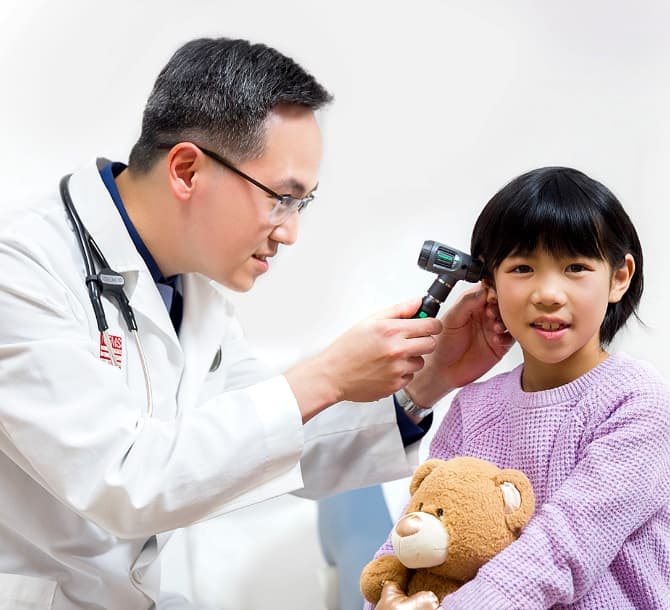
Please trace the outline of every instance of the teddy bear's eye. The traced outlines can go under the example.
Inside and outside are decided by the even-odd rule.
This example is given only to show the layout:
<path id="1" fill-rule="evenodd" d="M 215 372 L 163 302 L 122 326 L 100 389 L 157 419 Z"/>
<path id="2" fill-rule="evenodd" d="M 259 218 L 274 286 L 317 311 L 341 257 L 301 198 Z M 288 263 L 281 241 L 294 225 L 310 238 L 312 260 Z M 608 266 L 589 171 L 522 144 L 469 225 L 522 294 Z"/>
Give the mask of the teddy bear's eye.
<path id="1" fill-rule="evenodd" d="M 420 512 L 423 508 L 423 503 L 419 503 L 418 509 Z"/>
<path id="2" fill-rule="evenodd" d="M 438 508 L 436 512 L 436 513 L 439 519 L 440 518 L 443 516 L 444 512 L 445 511 L 441 508 Z"/>

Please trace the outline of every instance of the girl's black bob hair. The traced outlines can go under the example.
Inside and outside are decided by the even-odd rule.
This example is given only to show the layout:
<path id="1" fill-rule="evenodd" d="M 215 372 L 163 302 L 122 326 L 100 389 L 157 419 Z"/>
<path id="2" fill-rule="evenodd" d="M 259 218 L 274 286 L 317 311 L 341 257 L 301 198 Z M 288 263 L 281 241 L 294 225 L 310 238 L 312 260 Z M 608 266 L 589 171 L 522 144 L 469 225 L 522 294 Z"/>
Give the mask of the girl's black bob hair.
<path id="1" fill-rule="evenodd" d="M 622 267 L 626 254 L 631 254 L 635 262 L 635 271 L 628 290 L 619 302 L 609 304 L 600 331 L 601 346 L 609 344 L 617 332 L 636 311 L 643 293 L 643 257 L 641 245 L 635 228 L 620 202 L 608 188 L 578 170 L 565 167 L 545 167 L 530 171 L 514 179 L 496 193 L 486 205 L 477 219 L 471 238 L 471 255 L 483 261 L 489 276 L 509 254 L 529 254 L 539 247 L 554 255 L 578 255 L 607 261 L 613 270 Z"/>

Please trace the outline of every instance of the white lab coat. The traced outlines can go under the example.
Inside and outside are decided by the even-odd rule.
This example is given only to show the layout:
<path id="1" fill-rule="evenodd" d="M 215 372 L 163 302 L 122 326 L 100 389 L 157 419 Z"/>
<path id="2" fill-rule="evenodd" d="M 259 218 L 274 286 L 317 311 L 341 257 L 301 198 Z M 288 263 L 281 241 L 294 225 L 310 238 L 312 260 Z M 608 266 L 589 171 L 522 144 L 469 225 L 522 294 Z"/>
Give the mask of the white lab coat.
<path id="1" fill-rule="evenodd" d="M 197 273 L 183 276 L 184 312 L 179 339 L 146 266 L 136 250 L 93 163 L 71 177 L 70 190 L 80 217 L 115 271 L 122 272 L 148 362 L 155 405 L 152 419 L 146 416 L 145 383 L 136 346 L 113 302 L 103 299 L 111 333 L 120 347 L 121 370 L 106 363 L 85 284 L 81 254 L 58 194 L 14 212 L 0 224 L 0 570 L 0 610 L 147 609 L 159 604 L 160 569 L 158 555 L 174 529 L 300 488 L 310 497 L 408 475 L 412 465 L 402 447 L 391 399 L 365 405 L 338 404 L 303 427 L 296 401 L 284 377 L 268 372 L 251 356 L 230 306 L 218 285 Z M 221 366 L 210 372 L 218 348 L 222 353 Z"/>

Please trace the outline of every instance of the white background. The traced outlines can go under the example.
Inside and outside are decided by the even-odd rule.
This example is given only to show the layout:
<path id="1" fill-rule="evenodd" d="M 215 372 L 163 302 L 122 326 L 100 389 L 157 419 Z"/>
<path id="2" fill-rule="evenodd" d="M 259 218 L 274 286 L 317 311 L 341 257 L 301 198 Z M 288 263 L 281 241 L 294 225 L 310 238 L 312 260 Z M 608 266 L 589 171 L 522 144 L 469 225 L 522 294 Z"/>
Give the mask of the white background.
<path id="1" fill-rule="evenodd" d="M 55 188 L 58 178 L 97 154 L 124 161 L 139 132 L 142 107 L 158 72 L 178 45 L 194 37 L 226 35 L 270 44 L 299 61 L 335 94 L 336 101 L 321 117 L 325 139 L 325 155 L 317 201 L 304 219 L 299 243 L 282 253 L 251 293 L 234 297 L 251 342 L 281 368 L 321 347 L 363 316 L 402 300 L 423 294 L 433 278 L 415 265 L 422 241 L 431 238 L 467 250 L 472 223 L 489 197 L 509 179 L 531 168 L 549 164 L 573 165 L 605 183 L 619 196 L 638 228 L 645 252 L 645 293 L 640 313 L 647 327 L 632 323 L 615 345 L 650 361 L 670 378 L 666 316 L 668 244 L 668 197 L 670 78 L 670 5 L 662 0 L 565 0 L 558 2 L 523 0 L 459 2 L 449 0 L 328 2 L 303 0 L 218 2 L 161 0 L 98 2 L 79 0 L 3 0 L 0 6 L 0 174 L 3 205 L 18 205 L 25 193 Z M 290 497 L 236 515 L 187 540 L 198 559 L 191 579 L 182 569 L 187 546 L 174 553 L 167 569 L 174 583 L 226 608 L 319 608 L 314 572 L 320 559 L 313 532 L 313 505 Z M 295 541 L 304 541 L 305 553 L 298 552 Z M 503 366 L 519 361 L 515 351 Z M 250 524 L 241 537 L 239 523 Z"/>

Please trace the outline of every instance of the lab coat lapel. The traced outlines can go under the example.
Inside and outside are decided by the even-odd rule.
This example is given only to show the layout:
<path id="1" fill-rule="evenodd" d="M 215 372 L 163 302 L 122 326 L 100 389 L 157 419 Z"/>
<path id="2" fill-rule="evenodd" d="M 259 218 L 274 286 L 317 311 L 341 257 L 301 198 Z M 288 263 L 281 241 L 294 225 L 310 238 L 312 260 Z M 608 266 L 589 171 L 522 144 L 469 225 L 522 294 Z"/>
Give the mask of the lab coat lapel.
<path id="1" fill-rule="evenodd" d="M 187 364 L 183 374 L 178 393 L 178 402 L 181 408 L 190 408 L 195 406 L 202 383 L 220 347 L 227 323 L 225 300 L 222 294 L 212 281 L 197 273 L 183 275 L 184 309 L 180 335 L 180 340 L 184 354 L 184 359 Z"/>
<path id="2" fill-rule="evenodd" d="M 178 346 L 179 340 L 170 319 L 168 310 L 156 286 L 150 273 L 147 269 L 145 272 L 140 272 L 137 281 L 136 287 L 129 299 L 131 305 L 137 314 L 142 314 L 143 318 L 141 323 L 138 319 L 138 326 L 142 323 L 150 323 L 155 325 L 159 330 L 170 338 L 173 344 Z"/>

